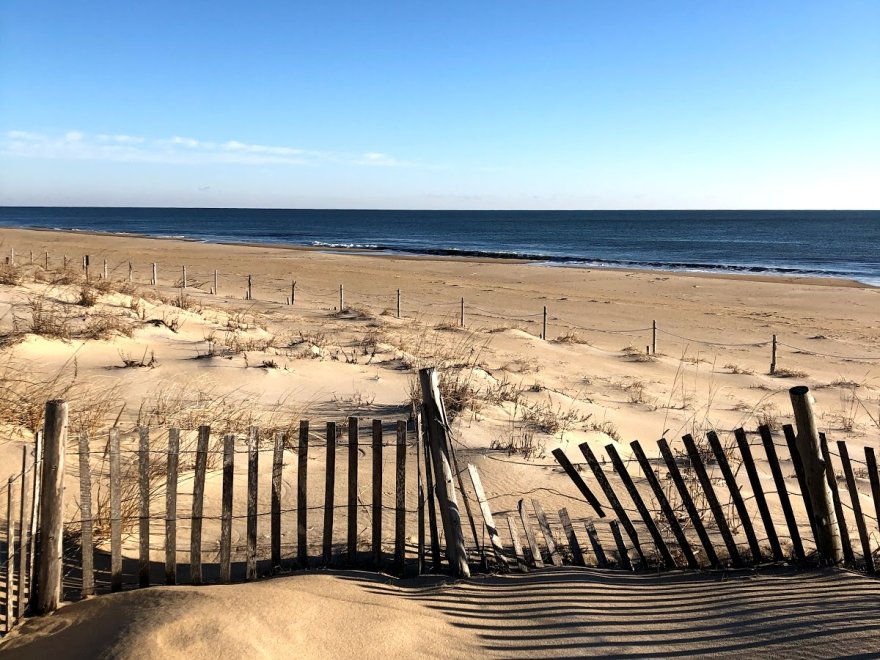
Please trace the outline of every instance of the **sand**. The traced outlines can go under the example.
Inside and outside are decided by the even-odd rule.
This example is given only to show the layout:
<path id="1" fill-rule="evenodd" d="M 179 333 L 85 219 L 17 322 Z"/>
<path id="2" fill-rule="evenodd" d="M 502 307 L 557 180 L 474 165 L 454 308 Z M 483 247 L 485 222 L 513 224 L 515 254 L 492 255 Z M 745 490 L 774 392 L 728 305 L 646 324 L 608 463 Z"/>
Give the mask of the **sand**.
<path id="1" fill-rule="evenodd" d="M 551 514 L 565 505 L 578 525 L 593 516 L 548 453 L 561 446 L 574 461 L 585 441 L 604 459 L 606 443 L 630 456 L 629 440 L 640 439 L 649 455 L 657 455 L 654 439 L 715 430 L 728 441 L 734 428 L 792 422 L 787 390 L 794 384 L 808 384 L 814 396 L 820 427 L 832 440 L 846 439 L 856 456 L 863 445 L 880 448 L 880 290 L 847 281 L 562 268 L 495 260 L 405 258 L 265 246 L 209 245 L 183 241 L 79 233 L 0 229 L 0 251 L 14 247 L 24 277 L 17 286 L 0 285 L 0 333 L 20 327 L 31 317 L 34 299 L 61 311 L 74 336 L 66 339 L 28 334 L 0 349 L 2 373 L 27 376 L 32 400 L 64 393 L 74 413 L 74 424 L 92 429 L 92 451 L 101 452 L 106 428 L 117 418 L 124 430 L 138 423 L 191 428 L 210 420 L 217 427 L 256 422 L 265 428 L 295 428 L 306 417 L 319 439 L 325 421 L 347 417 L 406 419 L 414 385 L 413 368 L 436 365 L 460 376 L 469 399 L 453 425 L 460 461 L 477 465 L 494 510 L 499 517 L 516 510 L 517 500 L 538 497 Z M 244 586 L 150 590 L 71 605 L 50 620 L 90 621 L 104 619 L 113 599 L 127 604 L 118 611 L 171 611 L 177 606 L 235 622 L 234 608 L 268 597 L 298 603 L 302 595 L 312 612 L 327 611 L 323 597 L 346 603 L 346 624 L 372 621 L 372 608 L 405 607 L 430 620 L 425 644 L 442 630 L 456 642 L 442 646 L 454 655 L 490 639 L 503 648 L 505 634 L 463 624 L 433 599 L 426 614 L 406 584 L 379 595 L 364 576 L 355 593 L 349 581 L 313 575 Z M 41 273 L 45 251 L 58 270 L 66 253 L 74 273 L 88 253 L 94 282 L 105 260 L 115 284 L 94 305 L 79 306 L 80 285 L 51 284 Z M 3 419 L 0 427 L 0 478 L 19 469 L 21 447 L 32 439 L 27 418 Z M 623 601 L 646 579 L 569 571 L 562 582 L 604 599 L 606 589 L 621 589 Z M 605 646 L 571 648 L 638 654 L 638 643 L 682 654 L 669 638 L 642 636 L 623 625 L 618 642 L 612 625 Z M 862 585 L 847 574 L 767 577 L 760 588 L 801 589 L 806 599 L 811 579 L 835 585 Z M 542 653 L 557 637 L 519 631 L 510 637 L 516 651 Z M 321 501 L 323 455 L 320 446 L 309 453 L 311 501 Z M 486 593 L 472 601 L 540 576 L 477 581 Z M 405 636 L 379 635 L 363 647 L 364 654 L 392 653 L 372 645 L 413 642 Z M 114 318 L 126 329 L 85 339 L 81 330 Z M 566 635 L 576 635 L 560 617 L 545 622 L 559 637 L 559 654 L 567 654 Z M 219 503 L 219 472 L 208 473 L 207 516 Z M 720 586 L 683 577 L 680 587 L 695 597 Z M 280 653 L 267 634 L 235 644 L 264 643 L 253 652 Z M 769 375 L 771 336 L 778 335 L 777 375 Z M 688 636 L 687 649 L 715 642 L 713 635 Z M 308 646 L 317 655 L 324 631 L 311 631 Z M 137 652 L 120 632 L 118 656 Z M 150 263 L 157 262 L 160 287 L 149 287 Z M 858 477 L 866 510 L 872 511 L 865 476 Z M 761 477 L 773 489 L 761 452 L 756 452 Z M 144 629 L 162 630 L 164 612 L 149 620 Z M 296 490 L 296 474 L 286 470 L 285 494 Z M 803 623 L 802 644 L 822 633 Z M 645 355 L 657 321 L 657 354 Z M 161 561 L 161 535 L 153 539 L 154 561 Z M 243 300 L 248 274 L 253 282 L 253 301 Z M 214 269 L 219 271 L 219 295 L 210 295 Z M 69 520 L 77 514 L 75 497 L 67 498 Z M 346 312 L 338 314 L 340 285 L 344 287 Z M 547 341 L 541 339 L 543 310 L 547 308 Z M 243 487 L 243 464 L 237 464 L 236 488 Z M 269 506 L 267 486 L 261 489 L 261 508 Z M 401 290 L 402 318 L 396 317 L 397 291 Z M 465 298 L 465 329 L 460 328 L 461 299 Z M 294 630 L 277 637 L 298 644 Z M 296 304 L 285 304 L 296 280 Z M 748 646 L 723 643 L 748 655 Z M 189 287 L 181 292 L 184 265 Z"/>

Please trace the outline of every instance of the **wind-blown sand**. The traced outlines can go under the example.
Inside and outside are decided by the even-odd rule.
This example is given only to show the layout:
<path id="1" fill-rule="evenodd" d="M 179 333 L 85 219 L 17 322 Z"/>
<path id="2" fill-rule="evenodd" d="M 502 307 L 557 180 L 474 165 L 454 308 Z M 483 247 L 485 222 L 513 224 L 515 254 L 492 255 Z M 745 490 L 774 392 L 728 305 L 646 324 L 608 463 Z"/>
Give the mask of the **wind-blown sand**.
<path id="1" fill-rule="evenodd" d="M 815 396 L 820 428 L 832 438 L 880 448 L 880 290 L 840 281 L 561 268 L 500 261 L 412 258 L 70 233 L 0 229 L 1 255 L 13 247 L 24 274 L 18 286 L 0 285 L 0 333 L 25 326 L 38 298 L 59 311 L 76 334 L 102 316 L 121 320 L 132 336 L 107 331 L 98 339 L 21 336 L 0 349 L 0 372 L 26 375 L 46 397 L 68 382 L 74 423 L 103 430 L 117 419 L 126 430 L 138 422 L 192 428 L 211 417 L 218 428 L 260 413 L 263 427 L 311 419 L 320 434 L 323 420 L 341 420 L 348 414 L 398 420 L 408 415 L 414 368 L 435 363 L 461 374 L 470 398 L 454 425 L 460 461 L 477 465 L 497 516 L 514 511 L 519 498 L 536 496 L 550 513 L 566 505 L 578 524 L 592 513 L 548 453 L 559 446 L 577 461 L 577 443 L 588 442 L 601 457 L 608 442 L 629 457 L 629 441 L 637 438 L 654 455 L 653 439 L 716 429 L 724 439 L 739 425 L 753 432 L 758 424 L 791 422 L 787 389 L 807 383 Z M 13 644 L 49 644 L 90 658 L 98 648 L 122 657 L 161 656 L 226 649 L 229 658 L 246 654 L 319 656 L 326 647 L 337 657 L 446 653 L 455 658 L 479 649 L 503 656 L 626 653 L 704 654 L 712 648 L 749 656 L 767 648 L 804 655 L 864 652 L 879 647 L 863 623 L 877 583 L 841 572 L 767 575 L 747 579 L 670 575 L 657 578 L 566 569 L 538 575 L 481 578 L 469 584 L 428 588 L 365 576 L 304 575 L 250 585 L 147 590 L 87 600 L 23 627 Z M 90 254 L 93 279 L 106 257 L 115 285 L 89 308 L 77 304 L 81 285 L 50 284 L 40 272 L 46 249 L 56 270 L 66 253 L 76 273 L 83 254 Z M 21 445 L 33 440 L 25 419 L 0 419 L 0 478 L 19 470 Z M 320 501 L 322 453 L 312 450 L 311 501 Z M 206 516 L 219 502 L 219 473 L 209 474 Z M 771 335 L 780 340 L 777 376 L 768 375 Z M 659 327 L 657 355 L 644 356 L 654 319 Z M 664 603 L 670 626 L 665 636 L 653 602 Z M 159 291 L 148 285 L 151 261 L 159 263 Z M 548 342 L 540 339 L 543 306 L 548 307 Z M 284 476 L 285 494 L 297 488 L 292 468 Z M 242 300 L 248 274 L 254 281 L 253 301 Z M 220 296 L 209 295 L 215 269 L 219 270 Z M 191 621 L 214 621 L 202 638 Z M 337 629 L 349 646 L 326 646 Z M 343 284 L 347 313 L 338 314 L 339 285 Z M 129 261 L 133 263 L 135 286 L 125 292 Z M 104 433 L 92 434 L 94 451 L 104 448 Z M 124 361 L 152 361 L 152 367 L 124 367 Z M 76 498 L 68 497 L 69 519 L 77 518 Z M 314 627 L 296 625 L 299 616 L 322 622 Z M 101 419 L 82 419 L 82 410 L 99 410 Z M 190 289 L 177 290 L 185 265 Z M 397 289 L 402 290 L 402 318 L 396 318 Z M 296 305 L 284 304 L 296 279 Z M 464 297 L 466 331 L 457 327 Z M 760 475 L 772 491 L 769 471 L 761 465 Z M 859 488 L 867 496 L 868 480 L 860 473 Z M 260 507 L 267 508 L 268 488 L 263 487 Z M 826 610 L 821 628 L 812 617 Z M 74 475 L 67 492 L 78 492 Z"/>

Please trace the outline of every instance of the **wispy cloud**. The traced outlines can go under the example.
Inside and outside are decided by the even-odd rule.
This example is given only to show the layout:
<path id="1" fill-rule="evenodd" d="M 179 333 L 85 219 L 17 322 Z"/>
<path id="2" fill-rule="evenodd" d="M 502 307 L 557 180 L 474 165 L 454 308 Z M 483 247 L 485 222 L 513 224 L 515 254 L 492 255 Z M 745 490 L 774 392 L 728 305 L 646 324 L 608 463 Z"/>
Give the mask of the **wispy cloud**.
<path id="1" fill-rule="evenodd" d="M 359 166 L 410 167 L 418 165 L 381 152 L 352 153 L 312 150 L 279 145 L 252 144 L 234 140 L 218 142 L 177 135 L 167 138 L 148 138 L 124 134 L 88 134 L 77 130 L 54 135 L 17 130 L 10 130 L 0 136 L 0 154 L 13 157 L 58 160 L 87 160 L 140 163 L 272 165 L 310 165 L 324 163 Z"/>

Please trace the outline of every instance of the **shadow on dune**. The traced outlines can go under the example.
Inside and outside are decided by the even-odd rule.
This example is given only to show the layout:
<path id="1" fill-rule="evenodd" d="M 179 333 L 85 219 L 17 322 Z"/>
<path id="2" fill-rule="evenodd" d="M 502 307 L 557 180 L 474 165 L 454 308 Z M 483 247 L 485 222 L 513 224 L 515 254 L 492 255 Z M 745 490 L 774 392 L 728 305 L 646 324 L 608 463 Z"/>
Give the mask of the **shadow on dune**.
<path id="1" fill-rule="evenodd" d="M 491 576 L 456 583 L 438 580 L 426 587 L 423 580 L 394 580 L 366 575 L 340 575 L 341 579 L 358 581 L 368 592 L 401 595 L 443 614 L 452 624 L 476 635 L 487 652 L 505 657 L 549 657 L 618 656 L 689 657 L 711 655 L 734 657 L 780 656 L 811 657 L 849 656 L 876 657 L 880 652 L 880 581 L 837 570 L 802 572 L 787 570 L 732 574 L 669 574 L 648 576 L 596 570 L 564 568 L 523 575 Z"/>

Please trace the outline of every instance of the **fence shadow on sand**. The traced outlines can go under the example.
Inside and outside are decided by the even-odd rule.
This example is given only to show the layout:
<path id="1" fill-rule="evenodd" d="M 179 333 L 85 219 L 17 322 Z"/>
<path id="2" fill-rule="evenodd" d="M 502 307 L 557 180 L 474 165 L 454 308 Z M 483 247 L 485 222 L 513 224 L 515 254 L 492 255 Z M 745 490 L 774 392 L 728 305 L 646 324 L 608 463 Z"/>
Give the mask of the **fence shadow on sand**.
<path id="1" fill-rule="evenodd" d="M 872 656 L 880 647 L 880 628 L 875 624 L 880 613 L 880 584 L 873 580 L 837 569 L 803 572 L 787 569 L 734 573 L 673 573 L 644 575 L 573 568 L 563 568 L 524 575 L 488 576 L 457 583 L 446 580 L 389 580 L 386 575 L 342 574 L 341 579 L 358 581 L 368 592 L 393 594 L 417 601 L 423 606 L 443 614 L 453 626 L 467 630 L 488 652 L 505 657 L 579 657 L 600 655 L 622 657 L 694 657 L 709 654 L 732 657 L 793 655 L 817 657 Z"/>

